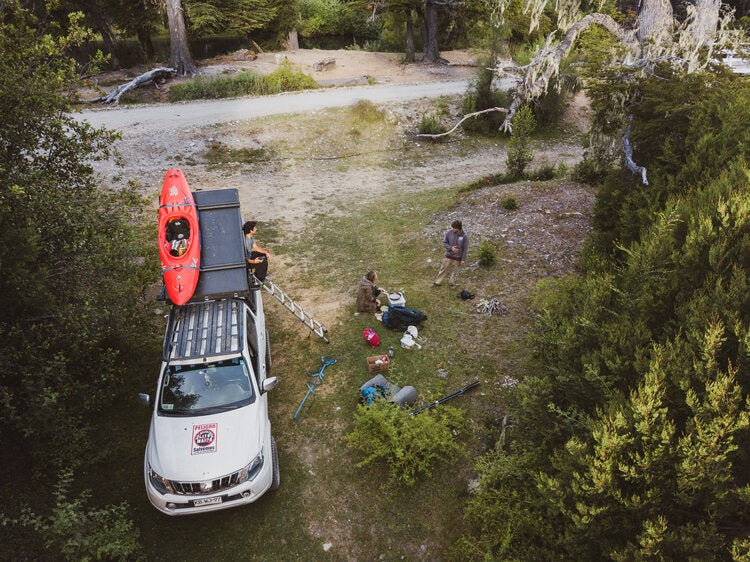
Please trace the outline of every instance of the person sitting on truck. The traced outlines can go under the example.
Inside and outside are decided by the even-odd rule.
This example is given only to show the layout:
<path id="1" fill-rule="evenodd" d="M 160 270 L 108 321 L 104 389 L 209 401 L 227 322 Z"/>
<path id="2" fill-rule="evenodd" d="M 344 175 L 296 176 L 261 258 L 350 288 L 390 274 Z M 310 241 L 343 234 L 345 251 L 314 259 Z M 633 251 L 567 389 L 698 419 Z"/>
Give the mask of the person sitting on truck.
<path id="1" fill-rule="evenodd" d="M 270 257 L 270 252 L 260 247 L 255 241 L 255 236 L 257 232 L 257 221 L 246 221 L 243 226 L 243 232 L 245 236 L 244 244 L 245 246 L 245 256 L 248 267 L 254 274 L 257 279 L 262 283 L 265 279 L 267 274 L 268 264 Z"/>
<path id="2" fill-rule="evenodd" d="M 378 277 L 375 271 L 370 270 L 361 280 L 357 290 L 356 305 L 357 312 L 375 312 L 380 308 L 381 302 L 377 297 L 384 291 L 374 284 Z"/>

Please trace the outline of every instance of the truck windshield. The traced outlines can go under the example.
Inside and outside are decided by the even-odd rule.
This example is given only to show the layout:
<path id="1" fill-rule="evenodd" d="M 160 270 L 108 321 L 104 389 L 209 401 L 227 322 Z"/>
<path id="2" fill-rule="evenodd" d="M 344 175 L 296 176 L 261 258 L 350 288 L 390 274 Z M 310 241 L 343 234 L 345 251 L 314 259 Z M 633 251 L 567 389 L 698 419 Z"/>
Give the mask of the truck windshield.
<path id="1" fill-rule="evenodd" d="M 203 364 L 193 365 L 169 365 L 165 373 L 159 401 L 159 413 L 166 415 L 183 416 L 206 415 L 241 407 L 254 402 L 255 396 L 246 365 L 240 357 L 207 365 Z"/>

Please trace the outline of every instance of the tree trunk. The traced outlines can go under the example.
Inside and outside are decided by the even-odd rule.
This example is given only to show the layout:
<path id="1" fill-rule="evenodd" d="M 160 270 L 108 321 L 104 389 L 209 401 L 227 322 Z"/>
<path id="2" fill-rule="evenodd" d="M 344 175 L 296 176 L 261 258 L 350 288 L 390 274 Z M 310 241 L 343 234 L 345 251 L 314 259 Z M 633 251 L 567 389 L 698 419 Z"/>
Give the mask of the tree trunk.
<path id="1" fill-rule="evenodd" d="M 643 0 L 641 9 L 638 15 L 638 21 L 639 25 L 637 33 L 637 39 L 642 45 L 648 41 L 659 44 L 665 40 L 670 39 L 674 21 L 672 6 L 668 0 Z"/>
<path id="2" fill-rule="evenodd" d="M 715 38 L 719 22 L 721 4 L 720 0 L 696 0 L 695 7 L 695 16 L 688 29 L 695 45 L 700 46 L 708 45 L 713 43 Z"/>
<path id="3" fill-rule="evenodd" d="M 287 38 L 285 48 L 286 46 L 286 50 L 298 50 L 299 48 L 298 32 L 297 32 L 296 28 L 290 31 Z"/>
<path id="4" fill-rule="evenodd" d="M 142 56 L 145 62 L 153 61 L 155 57 L 155 52 L 149 31 L 145 28 L 139 26 L 136 31 L 136 35 L 138 40 Z"/>
<path id="5" fill-rule="evenodd" d="M 426 55 L 427 49 L 427 32 L 426 17 L 424 13 L 421 9 L 416 9 L 417 13 L 420 19 L 421 42 L 423 57 Z"/>
<path id="6" fill-rule="evenodd" d="M 178 74 L 183 75 L 189 74 L 194 75 L 197 71 L 189 50 L 181 0 L 165 0 L 167 12 L 170 37 L 170 49 L 171 53 L 170 62 L 170 66 L 177 71 Z"/>
<path id="7" fill-rule="evenodd" d="M 406 18 L 406 50 L 405 57 L 407 62 L 414 62 L 415 58 L 414 46 L 413 29 L 412 21 L 411 16 L 411 10 L 405 10 Z"/>
<path id="8" fill-rule="evenodd" d="M 425 19 L 426 33 L 426 41 L 423 37 L 423 42 L 425 47 L 424 54 L 424 60 L 433 63 L 441 62 L 438 44 L 438 8 L 432 1 L 426 0 L 426 15 Z"/>
<path id="9" fill-rule="evenodd" d="M 110 54 L 110 62 L 115 68 L 119 68 L 120 64 L 116 52 L 116 47 L 117 41 L 111 26 L 107 18 L 105 13 L 101 8 L 96 0 L 83 0 L 80 4 L 83 9 L 92 21 L 97 30 L 100 34 L 106 51 Z"/>

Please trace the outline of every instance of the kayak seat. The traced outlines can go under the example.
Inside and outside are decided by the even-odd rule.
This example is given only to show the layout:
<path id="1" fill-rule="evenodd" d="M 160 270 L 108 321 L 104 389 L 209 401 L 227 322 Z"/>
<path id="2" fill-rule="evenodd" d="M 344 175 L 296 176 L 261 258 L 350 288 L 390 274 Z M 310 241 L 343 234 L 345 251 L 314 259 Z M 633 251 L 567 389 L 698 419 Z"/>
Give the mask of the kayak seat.
<path id="1" fill-rule="evenodd" d="M 189 239 L 190 235 L 190 226 L 187 220 L 180 218 L 169 220 L 166 227 L 166 240 L 170 242 L 177 240 Z"/>

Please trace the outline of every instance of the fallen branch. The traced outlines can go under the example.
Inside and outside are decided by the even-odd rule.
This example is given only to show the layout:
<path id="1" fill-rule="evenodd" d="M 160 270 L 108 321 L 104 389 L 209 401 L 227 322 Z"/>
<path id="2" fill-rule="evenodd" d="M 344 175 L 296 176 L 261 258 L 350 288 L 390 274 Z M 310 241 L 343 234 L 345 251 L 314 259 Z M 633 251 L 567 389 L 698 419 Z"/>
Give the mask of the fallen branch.
<path id="1" fill-rule="evenodd" d="M 498 313 L 505 314 L 508 312 L 507 308 L 498 297 L 493 297 L 489 299 L 481 299 L 475 306 L 476 311 L 489 316 L 496 312 Z"/>
<path id="2" fill-rule="evenodd" d="M 632 146 L 630 140 L 630 135 L 632 124 L 630 122 L 626 128 L 623 138 L 623 142 L 625 155 L 625 162 L 626 166 L 632 173 L 641 175 L 643 185 L 648 185 L 646 168 L 635 163 L 632 158 L 633 152 Z M 632 115 L 628 118 L 632 120 Z"/>
<path id="3" fill-rule="evenodd" d="M 455 124 L 453 128 L 443 133 L 435 134 L 423 134 L 419 133 L 414 135 L 415 137 L 422 138 L 436 138 L 445 136 L 449 135 L 455 131 L 463 122 L 469 118 L 478 116 L 479 115 L 491 112 L 500 111 L 508 113 L 506 108 L 494 107 L 483 110 L 465 115 L 459 122 Z"/>
<path id="4" fill-rule="evenodd" d="M 175 69 L 164 67 L 159 67 L 138 76 L 129 82 L 121 85 L 107 95 L 91 100 L 93 102 L 100 102 L 118 104 L 121 96 L 126 92 L 162 78 L 169 78 L 174 77 L 177 73 Z"/>

